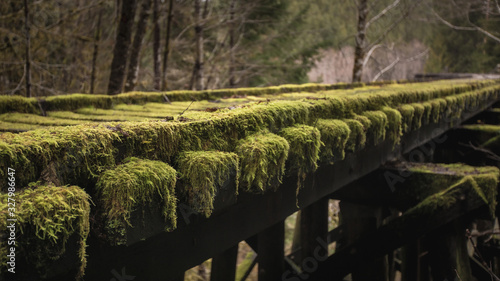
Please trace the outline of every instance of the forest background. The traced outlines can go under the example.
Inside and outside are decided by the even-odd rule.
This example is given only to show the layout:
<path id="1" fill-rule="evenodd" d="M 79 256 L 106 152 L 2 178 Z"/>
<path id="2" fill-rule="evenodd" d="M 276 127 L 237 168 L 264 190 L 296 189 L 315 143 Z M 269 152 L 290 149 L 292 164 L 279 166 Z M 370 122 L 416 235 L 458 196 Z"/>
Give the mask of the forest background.
<path id="1" fill-rule="evenodd" d="M 497 0 L 212 0 L 9 0 L 0 2 L 0 95 L 43 96 L 72 93 L 115 94 L 126 91 L 142 91 L 247 87 L 313 82 L 333 83 L 337 82 L 412 79 L 416 73 L 435 72 L 463 72 L 484 73 L 493 72 L 500 61 L 500 6 Z"/>

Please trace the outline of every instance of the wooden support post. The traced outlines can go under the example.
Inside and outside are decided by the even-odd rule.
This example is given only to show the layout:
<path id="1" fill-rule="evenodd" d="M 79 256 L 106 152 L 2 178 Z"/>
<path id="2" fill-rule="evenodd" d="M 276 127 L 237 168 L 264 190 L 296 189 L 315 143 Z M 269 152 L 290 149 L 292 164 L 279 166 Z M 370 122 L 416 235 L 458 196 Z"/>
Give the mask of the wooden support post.
<path id="1" fill-rule="evenodd" d="M 300 245 L 301 250 L 297 260 L 296 258 L 297 263 L 303 267 L 305 259 L 313 257 L 316 255 L 327 256 L 328 248 L 324 250 L 324 243 L 320 244 L 317 240 L 327 241 L 328 229 L 328 205 L 329 201 L 328 198 L 323 198 L 301 210 L 300 219 Z M 315 253 L 319 247 L 321 253 Z"/>
<path id="2" fill-rule="evenodd" d="M 417 239 L 416 241 L 405 246 L 401 248 L 402 263 L 401 267 L 402 275 L 402 281 L 421 281 L 426 279 L 421 277 L 421 268 L 422 266 L 420 257 L 421 251 L 422 253 L 421 246 L 421 239 Z"/>
<path id="3" fill-rule="evenodd" d="M 233 281 L 235 280 L 238 249 L 238 244 L 216 256 L 212 258 L 212 266 L 210 278 L 211 281 Z"/>
<path id="4" fill-rule="evenodd" d="M 346 244 L 351 244 L 355 242 L 359 236 L 376 229 L 381 222 L 382 213 L 379 207 L 364 206 L 340 201 L 340 207 L 342 224 L 345 225 L 345 240 L 342 242 Z M 388 265 L 387 256 L 382 256 L 370 261 L 362 261 L 355 266 L 352 272 L 352 280 L 373 280 L 388 281 Z"/>
<path id="5" fill-rule="evenodd" d="M 281 280 L 284 269 L 284 221 L 281 221 L 258 234 L 258 281 L 272 281 Z"/>
<path id="6" fill-rule="evenodd" d="M 430 245 L 429 250 L 432 276 L 433 280 L 473 280 L 467 247 L 467 238 L 465 235 L 465 226 L 458 220 L 457 220 L 436 230 L 430 238 Z"/>

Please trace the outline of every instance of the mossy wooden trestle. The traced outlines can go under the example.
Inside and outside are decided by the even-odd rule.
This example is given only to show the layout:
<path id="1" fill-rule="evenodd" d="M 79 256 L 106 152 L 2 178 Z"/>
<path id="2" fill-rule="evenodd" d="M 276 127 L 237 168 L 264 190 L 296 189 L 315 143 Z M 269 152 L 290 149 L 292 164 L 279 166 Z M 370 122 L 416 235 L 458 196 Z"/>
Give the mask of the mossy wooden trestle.
<path id="1" fill-rule="evenodd" d="M 467 255 L 465 231 L 471 222 L 486 222 L 497 216 L 498 159 L 493 156 L 500 154 L 498 136 L 500 115 L 494 105 L 500 100 L 500 82 L 496 80 L 450 80 L 419 83 L 394 83 L 317 85 L 313 84 L 198 92 L 130 93 L 115 96 L 73 95 L 43 98 L 0 97 L 0 129 L 1 185 L 0 212 L 6 215 L 6 172 L 8 167 L 16 168 L 19 205 L 18 256 L 19 276 L 33 280 L 69 280 L 82 277 L 86 280 L 109 280 L 124 273 L 132 280 L 182 280 L 186 270 L 212 257 L 211 280 L 234 280 L 239 241 L 246 241 L 257 254 L 259 280 L 341 280 L 351 272 L 353 280 L 394 280 L 394 272 L 400 271 L 404 280 L 452 279 L 458 275 L 465 281 L 473 275 L 480 279 L 488 275 L 474 257 Z M 298 246 L 292 256 L 284 256 L 284 220 L 299 209 L 300 213 Z M 342 224 L 328 232 L 328 199 L 341 199 Z M 499 250 L 489 244 L 482 243 L 485 261 L 495 262 Z M 336 252 L 328 256 L 328 244 L 336 241 Z M 2 273 L 5 269 L 5 248 L 2 244 Z M 415 162 L 450 163 L 446 164 L 424 164 Z"/>

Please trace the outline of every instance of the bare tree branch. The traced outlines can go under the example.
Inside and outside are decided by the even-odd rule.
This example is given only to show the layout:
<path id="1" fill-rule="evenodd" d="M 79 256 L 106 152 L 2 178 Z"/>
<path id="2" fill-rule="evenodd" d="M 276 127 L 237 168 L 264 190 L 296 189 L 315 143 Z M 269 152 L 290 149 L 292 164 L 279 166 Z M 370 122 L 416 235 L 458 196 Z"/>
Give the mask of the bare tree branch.
<path id="1" fill-rule="evenodd" d="M 499 42 L 500 44 L 500 38 L 495 36 L 489 32 L 485 30 L 474 24 L 468 20 L 471 25 L 474 25 L 471 27 L 456 26 L 447 21 L 440 16 L 432 9 L 433 14 L 444 24 L 451 28 L 455 30 L 470 31 L 477 31 L 482 33 L 495 41 Z"/>
<path id="2" fill-rule="evenodd" d="M 395 0 L 392 4 L 388 6 L 377 15 L 367 22 L 366 29 L 368 29 L 370 25 L 382 17 L 388 12 L 394 8 L 399 5 L 400 1 L 401 0 Z"/>
<path id="3" fill-rule="evenodd" d="M 378 73 L 372 80 L 373 81 L 375 81 L 380 78 L 380 76 L 384 74 L 386 72 L 393 68 L 400 60 L 399 56 L 398 56 L 395 61 L 394 61 L 389 65 Z"/>

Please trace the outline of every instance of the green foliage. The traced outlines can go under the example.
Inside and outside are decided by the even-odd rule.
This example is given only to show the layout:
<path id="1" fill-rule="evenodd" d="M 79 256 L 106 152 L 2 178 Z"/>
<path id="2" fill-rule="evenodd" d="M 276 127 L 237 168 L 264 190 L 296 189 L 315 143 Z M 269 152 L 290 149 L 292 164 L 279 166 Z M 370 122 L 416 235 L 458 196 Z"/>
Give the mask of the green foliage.
<path id="1" fill-rule="evenodd" d="M 109 237 L 112 242 L 119 244 L 126 242 L 126 224 L 132 226 L 129 220 L 132 212 L 140 206 L 150 206 L 155 204 L 159 204 L 161 208 L 161 213 L 168 224 L 165 230 L 170 231 L 176 228 L 176 222 L 177 218 L 176 213 L 177 200 L 175 196 L 176 172 L 172 167 L 165 163 L 158 161 L 145 160 L 132 157 L 126 159 L 123 164 L 119 165 L 112 169 L 106 170 L 98 179 L 96 186 L 99 201 L 102 205 L 110 233 L 121 233 L 120 237 Z"/>
<path id="2" fill-rule="evenodd" d="M 19 256 L 26 259 L 30 264 L 35 266 L 42 276 L 46 274 L 46 267 L 49 261 L 57 260 L 65 253 L 66 245 L 70 237 L 76 235 L 78 242 L 78 255 L 80 266 L 77 277 L 77 281 L 83 276 L 86 265 L 86 242 L 89 231 L 90 198 L 86 192 L 77 186 L 59 187 L 35 184 L 16 192 L 16 228 L 17 236 L 24 238 L 17 240 L 17 247 L 23 252 Z M 8 207 L 8 193 L 0 193 L 0 213 L 3 218 L 0 222 L 0 228 L 7 230 Z M 0 258 L 2 271 L 6 265 L 8 244 L 4 241 L 0 247 Z"/>
<path id="3" fill-rule="evenodd" d="M 202 213 L 207 217 L 211 215 L 214 207 L 213 203 L 218 190 L 220 190 L 224 187 L 224 183 L 230 179 L 231 175 L 235 175 L 236 188 L 233 192 L 237 193 L 239 169 L 238 157 L 235 153 L 231 153 L 216 151 L 189 151 L 181 153 L 177 161 L 179 166 L 178 170 L 180 174 L 180 179 L 183 184 L 182 189 L 183 195 L 187 197 L 187 202 L 192 209 L 197 212 Z"/>
<path id="4" fill-rule="evenodd" d="M 279 185 L 285 172 L 285 162 L 288 157 L 290 146 L 286 139 L 274 134 L 267 132 L 260 132 L 249 136 L 239 142 L 235 151 L 241 160 L 240 165 L 240 183 L 242 188 L 247 191 L 262 193 L 270 189 L 275 190 Z"/>

